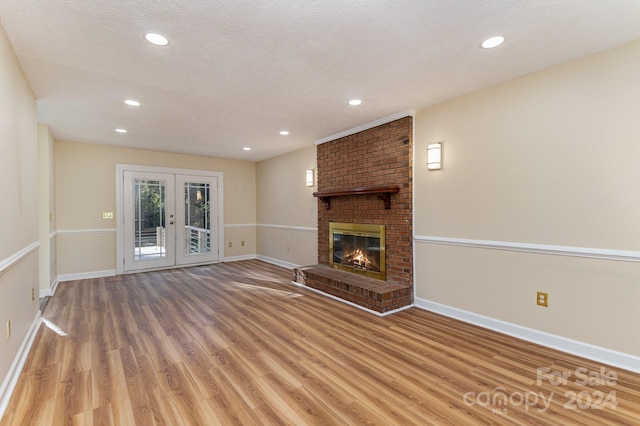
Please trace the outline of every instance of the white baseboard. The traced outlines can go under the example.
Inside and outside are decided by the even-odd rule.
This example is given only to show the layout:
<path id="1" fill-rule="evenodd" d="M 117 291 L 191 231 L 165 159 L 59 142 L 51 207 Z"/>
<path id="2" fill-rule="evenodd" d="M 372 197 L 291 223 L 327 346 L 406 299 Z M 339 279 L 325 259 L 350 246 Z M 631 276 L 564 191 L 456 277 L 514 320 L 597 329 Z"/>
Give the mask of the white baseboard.
<path id="1" fill-rule="evenodd" d="M 251 260 L 256 259 L 256 255 L 255 254 L 251 254 L 249 255 L 243 255 L 226 257 L 224 258 L 224 262 L 231 262 L 247 260 Z"/>
<path id="2" fill-rule="evenodd" d="M 51 282 L 51 287 L 47 289 L 40 289 L 39 292 L 39 298 L 50 297 L 54 295 L 56 290 L 59 283 L 60 282 L 58 278 L 56 278 L 52 284 Z"/>
<path id="3" fill-rule="evenodd" d="M 11 397 L 23 368 L 40 325 L 42 321 L 40 312 L 38 311 L 34 320 L 28 331 L 10 368 L 0 388 L 0 419 L 3 417 L 4 413 L 8 406 Z"/>
<path id="4" fill-rule="evenodd" d="M 116 270 L 104 270 L 102 271 L 95 271 L 79 273 L 68 274 L 64 274 L 58 275 L 57 282 L 62 282 L 78 280 L 87 279 L 109 277 L 116 276 Z"/>
<path id="5" fill-rule="evenodd" d="M 346 304 L 380 317 L 384 317 L 410 308 L 414 306 L 413 304 L 409 305 L 396 309 L 382 313 L 375 311 L 341 298 L 314 288 L 305 285 L 294 281 L 290 282 L 296 286 L 312 291 L 335 300 Z"/>
<path id="6" fill-rule="evenodd" d="M 300 266 L 299 265 L 281 260 L 261 255 L 252 254 L 250 255 L 244 255 L 228 257 L 225 257 L 224 262 L 230 262 L 256 259 L 272 264 L 283 267 L 289 269 L 294 269 Z"/>
<path id="7" fill-rule="evenodd" d="M 423 309 L 472 324 L 495 331 L 527 341 L 599 362 L 634 372 L 640 374 L 640 357 L 589 344 L 511 323 L 456 308 L 416 297 L 414 301 L 415 306 Z"/>
<path id="8" fill-rule="evenodd" d="M 261 255 L 257 255 L 257 259 L 265 262 L 286 268 L 292 270 L 299 267 L 300 265 L 277 259 Z"/>

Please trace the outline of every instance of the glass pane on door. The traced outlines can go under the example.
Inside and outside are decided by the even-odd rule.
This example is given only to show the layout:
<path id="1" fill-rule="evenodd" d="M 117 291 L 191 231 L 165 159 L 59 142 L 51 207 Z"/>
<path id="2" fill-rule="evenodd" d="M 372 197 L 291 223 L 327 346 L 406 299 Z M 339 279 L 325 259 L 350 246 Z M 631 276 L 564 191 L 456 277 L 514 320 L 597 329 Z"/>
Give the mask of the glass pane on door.
<path id="1" fill-rule="evenodd" d="M 166 182 L 161 180 L 149 180 L 136 178 L 133 180 L 134 198 L 134 231 L 132 236 L 134 240 L 134 261 L 141 261 L 163 259 L 167 257 L 166 218 Z"/>
<path id="2" fill-rule="evenodd" d="M 185 256 L 197 255 L 211 252 L 211 229 L 210 210 L 211 206 L 210 199 L 210 183 L 204 183 L 184 182 L 184 189 L 185 205 L 184 210 L 184 225 L 185 229 L 184 236 L 185 240 L 183 246 Z"/>

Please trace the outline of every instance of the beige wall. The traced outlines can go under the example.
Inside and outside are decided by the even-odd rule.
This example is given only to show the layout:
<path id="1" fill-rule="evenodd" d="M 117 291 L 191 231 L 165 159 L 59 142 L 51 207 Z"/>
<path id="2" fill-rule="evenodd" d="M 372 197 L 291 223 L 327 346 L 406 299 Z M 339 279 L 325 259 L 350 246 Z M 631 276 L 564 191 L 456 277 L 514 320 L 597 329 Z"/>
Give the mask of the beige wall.
<path id="1" fill-rule="evenodd" d="M 224 194 L 225 257 L 250 255 L 256 252 L 251 250 L 255 245 L 256 204 L 255 199 L 255 163 L 205 157 L 59 141 L 55 141 L 56 211 L 58 272 L 59 276 L 115 271 L 116 220 L 101 220 L 101 212 L 106 211 L 116 212 L 115 175 L 117 163 L 223 172 Z M 244 248 L 239 244 L 242 239 L 246 242 Z M 228 242 L 232 242 L 233 248 L 228 248 Z"/>
<path id="2" fill-rule="evenodd" d="M 628 334 L 638 321 L 638 301 L 640 297 L 640 263 L 566 256 L 561 253 L 589 251 L 637 256 L 640 247 L 638 183 L 640 179 L 640 121 L 637 116 L 640 109 L 640 41 L 627 46 L 558 66 L 418 112 L 415 127 L 415 175 L 416 294 L 418 298 L 629 354 L 640 355 L 640 340 Z M 426 144 L 443 140 L 443 170 L 430 172 L 426 170 Z M 549 308 L 535 306 L 537 290 L 549 293 Z M 513 252 L 498 246 L 503 243 L 525 250 Z M 469 243 L 468 247 L 448 244 L 452 241 Z M 448 239 L 447 244 L 434 243 L 435 238 Z M 550 254 L 532 253 L 537 249 L 548 249 Z"/>
<path id="3" fill-rule="evenodd" d="M 311 146 L 303 149 L 257 163 L 257 200 L 258 222 L 257 238 L 258 242 L 257 254 L 271 259 L 276 259 L 287 266 L 317 264 L 317 200 L 312 194 L 317 190 L 317 186 L 309 187 L 305 186 L 305 170 L 316 169 L 316 146 Z"/>
<path id="4" fill-rule="evenodd" d="M 0 386 L 10 372 L 10 368 L 37 315 L 38 309 L 38 299 L 32 300 L 32 290 L 37 293 L 39 287 L 38 260 L 38 141 L 35 99 L 18 63 L 3 28 L 0 25 L 0 199 L 4 200 L 0 212 L 0 330 Z M 11 337 L 6 339 L 5 328 L 8 321 L 11 322 Z M 0 387 L 0 407 L 8 390 Z"/>

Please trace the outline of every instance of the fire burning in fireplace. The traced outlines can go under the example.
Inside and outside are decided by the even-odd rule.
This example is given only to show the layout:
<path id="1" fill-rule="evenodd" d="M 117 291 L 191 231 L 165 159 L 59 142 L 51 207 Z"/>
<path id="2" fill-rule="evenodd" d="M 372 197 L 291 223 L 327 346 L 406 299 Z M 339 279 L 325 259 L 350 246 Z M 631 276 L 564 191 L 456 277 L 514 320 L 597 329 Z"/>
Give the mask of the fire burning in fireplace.
<path id="1" fill-rule="evenodd" d="M 385 266 L 385 234 L 383 225 L 355 224 L 339 223 L 331 222 L 330 227 L 329 247 L 330 251 L 330 265 L 336 268 L 365 275 L 382 280 L 386 279 Z"/>
<path id="2" fill-rule="evenodd" d="M 372 270 L 379 273 L 379 268 L 375 267 L 372 262 L 365 254 L 362 249 L 357 249 L 351 253 L 346 255 L 344 259 L 344 263 L 352 266 L 353 268 L 365 270 Z"/>

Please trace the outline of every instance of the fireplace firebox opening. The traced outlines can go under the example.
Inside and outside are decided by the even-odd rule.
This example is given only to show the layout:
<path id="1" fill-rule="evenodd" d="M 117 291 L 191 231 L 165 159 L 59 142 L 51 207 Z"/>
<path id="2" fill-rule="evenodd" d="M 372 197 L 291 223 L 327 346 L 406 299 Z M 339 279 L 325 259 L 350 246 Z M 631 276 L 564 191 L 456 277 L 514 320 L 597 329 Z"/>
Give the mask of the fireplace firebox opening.
<path id="1" fill-rule="evenodd" d="M 385 225 L 362 224 L 329 222 L 329 261 L 331 267 L 376 278 L 382 280 L 386 280 L 385 254 Z"/>

